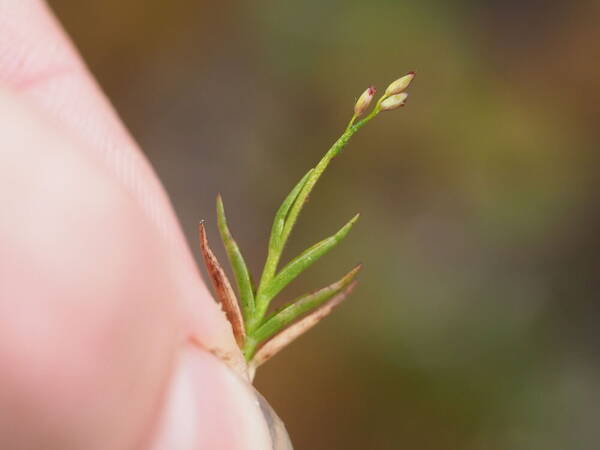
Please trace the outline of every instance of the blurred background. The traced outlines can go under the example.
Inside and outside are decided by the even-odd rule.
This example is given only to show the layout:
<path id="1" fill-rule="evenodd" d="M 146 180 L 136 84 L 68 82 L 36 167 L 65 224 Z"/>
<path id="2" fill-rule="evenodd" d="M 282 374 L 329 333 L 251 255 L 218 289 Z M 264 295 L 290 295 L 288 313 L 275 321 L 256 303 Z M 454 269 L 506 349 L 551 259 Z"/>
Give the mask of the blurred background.
<path id="1" fill-rule="evenodd" d="M 418 72 L 406 108 L 381 115 L 360 132 L 323 178 L 303 214 L 287 252 L 288 258 L 333 232 L 357 211 L 363 216 L 347 239 L 283 293 L 285 299 L 335 280 L 359 261 L 365 264 L 358 290 L 337 312 L 263 368 L 256 385 L 283 418 L 298 450 L 353 449 L 573 450 L 598 448 L 600 401 L 600 341 L 598 293 L 600 289 L 600 196 L 597 183 L 600 136 L 600 5 L 597 1 L 551 2 L 539 0 L 465 1 L 283 1 L 113 0 L 94 2 L 54 0 L 50 3 L 163 181 L 197 257 L 196 225 L 201 218 L 209 219 L 211 240 L 223 258 L 215 226 L 214 198 L 222 192 L 231 227 L 257 277 L 261 268 L 273 212 L 293 184 L 319 159 L 348 123 L 355 98 L 371 83 L 383 90 L 390 81 L 412 69 Z"/>

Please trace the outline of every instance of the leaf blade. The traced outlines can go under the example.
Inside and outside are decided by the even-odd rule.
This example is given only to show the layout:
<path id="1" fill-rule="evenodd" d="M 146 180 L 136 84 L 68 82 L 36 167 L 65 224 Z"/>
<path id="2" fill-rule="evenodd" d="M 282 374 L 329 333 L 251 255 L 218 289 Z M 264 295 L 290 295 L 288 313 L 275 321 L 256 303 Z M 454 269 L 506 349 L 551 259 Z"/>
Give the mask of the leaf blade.
<path id="1" fill-rule="evenodd" d="M 233 237 L 228 227 L 221 195 L 217 195 L 217 221 L 218 227 L 228 258 L 231 267 L 233 271 L 240 296 L 242 310 L 245 317 L 249 317 L 255 309 L 254 301 L 255 302 L 253 289 L 250 275 L 245 261 L 237 243 Z"/>
<path id="2" fill-rule="evenodd" d="M 300 180 L 284 200 L 284 201 L 276 213 L 271 236 L 275 244 L 280 239 L 283 228 L 289 212 L 300 192 L 314 171 L 315 170 L 311 168 Z"/>
<path id="3" fill-rule="evenodd" d="M 271 281 L 257 299 L 257 307 L 260 308 L 260 312 L 264 312 L 273 298 L 301 273 L 305 270 L 339 243 L 347 235 L 354 224 L 360 218 L 358 213 L 336 233 L 314 245 L 288 263 Z"/>
<path id="4" fill-rule="evenodd" d="M 318 181 L 327 168 L 333 158 L 339 154 L 346 145 L 357 130 L 355 127 L 350 127 L 338 138 L 314 168 L 311 173 L 306 182 L 300 191 L 289 212 L 286 222 L 282 231 L 281 241 L 282 247 L 286 243 L 305 204 L 308 200 L 310 194 Z"/>
<path id="5" fill-rule="evenodd" d="M 274 218 L 269 243 L 268 254 L 261 277 L 259 288 L 259 292 L 268 284 L 275 274 L 279 260 L 283 251 L 283 245 L 281 245 L 281 234 L 283 230 L 287 216 L 289 211 L 314 169 L 310 169 L 294 187 L 286 197 L 277 211 Z"/>
<path id="6" fill-rule="evenodd" d="M 246 337 L 244 322 L 236 296 L 226 275 L 220 264 L 209 246 L 204 224 L 202 221 L 199 226 L 200 247 L 208 273 L 211 279 L 215 292 L 232 327 L 234 336 L 239 347 L 243 347 Z"/>
<path id="7" fill-rule="evenodd" d="M 306 294 L 294 300 L 287 305 L 271 315 L 253 334 L 253 338 L 260 342 L 271 337 L 278 332 L 284 327 L 295 320 L 302 315 L 312 310 L 316 309 L 342 290 L 353 281 L 362 266 L 359 264 L 337 281 L 312 293 Z"/>
<path id="8" fill-rule="evenodd" d="M 349 296 L 356 286 L 358 282 L 354 281 L 344 289 L 320 307 L 299 321 L 282 331 L 264 344 L 255 354 L 252 358 L 250 364 L 250 369 L 251 373 L 295 340 L 312 328 L 325 317 L 331 313 L 333 309 L 345 300 Z"/>

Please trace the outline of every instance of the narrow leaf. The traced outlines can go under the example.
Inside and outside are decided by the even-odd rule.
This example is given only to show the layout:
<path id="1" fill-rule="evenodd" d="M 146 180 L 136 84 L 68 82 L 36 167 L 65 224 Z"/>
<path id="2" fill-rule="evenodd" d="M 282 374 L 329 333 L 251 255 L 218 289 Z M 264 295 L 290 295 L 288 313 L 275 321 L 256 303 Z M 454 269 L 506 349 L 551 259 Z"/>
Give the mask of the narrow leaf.
<path id="1" fill-rule="evenodd" d="M 227 255 L 235 277 L 238 290 L 240 294 L 241 306 L 245 317 L 249 317 L 254 312 L 254 296 L 251 278 L 242 254 L 236 242 L 233 238 L 228 227 L 221 195 L 217 195 L 217 212 L 218 228 L 226 250 Z"/>
<path id="2" fill-rule="evenodd" d="M 313 172 L 314 169 L 310 169 L 297 184 L 287 196 L 276 213 L 271 233 L 270 244 L 274 244 L 276 246 L 279 240 L 289 211 L 298 196 L 299 193 L 306 183 L 308 179 Z"/>
<path id="3" fill-rule="evenodd" d="M 241 348 L 244 344 L 245 338 L 245 331 L 243 319 L 240 311 L 236 296 L 226 275 L 214 254 L 210 248 L 207 239 L 205 227 L 202 221 L 199 226 L 200 245 L 206 267 L 209 274 L 217 297 L 220 302 L 228 320 L 230 322 L 236 341 Z"/>
<path id="4" fill-rule="evenodd" d="M 315 326 L 318 322 L 331 313 L 333 309 L 348 297 L 355 287 L 358 282 L 354 281 L 326 303 L 302 319 L 284 330 L 268 341 L 257 351 L 254 357 L 251 361 L 250 368 L 251 373 L 255 371 L 257 367 L 263 364 L 272 357 L 300 336 Z"/>
<path id="5" fill-rule="evenodd" d="M 302 209 L 304 205 L 307 201 L 311 192 L 333 158 L 346 146 L 350 139 L 357 129 L 350 127 L 336 141 L 326 153 L 312 171 L 304 184 L 292 206 L 286 219 L 286 222 L 282 231 L 280 245 L 283 247 L 287 241 Z"/>
<path id="6" fill-rule="evenodd" d="M 293 301 L 288 305 L 275 312 L 252 335 L 253 339 L 259 342 L 269 338 L 278 332 L 284 327 L 295 320 L 302 315 L 320 306 L 342 290 L 353 281 L 358 272 L 362 268 L 359 264 L 343 277 L 339 280 L 315 292 L 301 296 Z"/>
<path id="7" fill-rule="evenodd" d="M 360 215 L 357 214 L 335 234 L 323 240 L 306 250 L 300 255 L 287 264 L 272 280 L 257 299 L 257 308 L 265 310 L 271 300 L 284 288 L 301 273 L 339 243 L 348 233 Z"/>
<path id="8" fill-rule="evenodd" d="M 281 243 L 281 233 L 285 224 L 285 220 L 292 205 L 296 199 L 300 191 L 313 171 L 313 169 L 308 171 L 287 196 L 277 211 L 273 223 L 269 243 L 268 253 L 264 268 L 261 277 L 259 291 L 265 287 L 275 274 L 280 257 L 283 250 Z"/>

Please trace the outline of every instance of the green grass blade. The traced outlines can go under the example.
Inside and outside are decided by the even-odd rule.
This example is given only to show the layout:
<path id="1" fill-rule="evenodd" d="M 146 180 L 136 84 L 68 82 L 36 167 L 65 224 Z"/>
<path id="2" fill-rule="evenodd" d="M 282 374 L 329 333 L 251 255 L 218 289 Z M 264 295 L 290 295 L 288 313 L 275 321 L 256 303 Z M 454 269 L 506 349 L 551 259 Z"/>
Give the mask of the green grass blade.
<path id="1" fill-rule="evenodd" d="M 360 215 L 357 214 L 335 234 L 323 240 L 306 250 L 300 255 L 287 264 L 268 284 L 257 299 L 257 313 L 261 318 L 267 310 L 269 302 L 284 288 L 301 273 L 340 242 L 348 233 Z"/>
<path id="2" fill-rule="evenodd" d="M 240 300 L 243 314 L 246 319 L 253 314 L 255 307 L 255 302 L 252 284 L 249 272 L 239 247 L 233 238 L 228 227 L 222 199 L 220 195 L 217 196 L 217 212 L 218 228 L 225 247 L 228 258 L 233 271 L 240 296 Z"/>
<path id="3" fill-rule="evenodd" d="M 288 305 L 273 314 L 267 319 L 263 325 L 258 328 L 252 337 L 259 342 L 269 338 L 278 332 L 287 325 L 295 320 L 302 315 L 317 308 L 327 301 L 351 283 L 362 266 L 358 265 L 347 274 L 339 280 L 313 293 L 302 296 L 293 301 Z"/>

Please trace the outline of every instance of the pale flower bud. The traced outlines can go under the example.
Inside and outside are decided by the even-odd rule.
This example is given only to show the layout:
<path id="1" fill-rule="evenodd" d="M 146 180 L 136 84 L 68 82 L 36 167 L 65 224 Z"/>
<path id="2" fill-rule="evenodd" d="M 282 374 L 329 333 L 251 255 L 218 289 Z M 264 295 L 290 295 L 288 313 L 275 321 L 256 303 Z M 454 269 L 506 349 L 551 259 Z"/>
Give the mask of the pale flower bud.
<path id="1" fill-rule="evenodd" d="M 368 108 L 376 92 L 375 86 L 371 86 L 364 91 L 359 98 L 356 103 L 354 109 L 354 113 L 355 117 L 358 117 L 364 114 L 364 113 Z"/>
<path id="2" fill-rule="evenodd" d="M 382 111 L 388 111 L 393 110 L 404 105 L 408 96 L 408 93 L 402 93 L 391 96 L 382 101 L 380 106 Z"/>
<path id="3" fill-rule="evenodd" d="M 398 94 L 402 92 L 407 89 L 410 84 L 415 76 L 415 72 L 409 72 L 408 74 L 402 77 L 391 83 L 388 87 L 385 92 L 385 96 L 389 96 Z"/>

